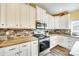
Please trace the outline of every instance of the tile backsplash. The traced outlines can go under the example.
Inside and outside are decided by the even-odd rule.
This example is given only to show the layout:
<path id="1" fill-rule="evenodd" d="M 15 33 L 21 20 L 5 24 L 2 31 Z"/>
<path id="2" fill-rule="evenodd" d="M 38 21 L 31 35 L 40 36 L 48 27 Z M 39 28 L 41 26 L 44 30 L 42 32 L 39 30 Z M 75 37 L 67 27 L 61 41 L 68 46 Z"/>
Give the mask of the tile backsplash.
<path id="1" fill-rule="evenodd" d="M 71 34 L 71 30 L 69 29 L 55 29 L 53 30 L 48 30 L 49 32 L 49 34 L 66 34 L 70 35 Z"/>
<path id="2" fill-rule="evenodd" d="M 14 39 L 15 37 L 24 36 L 29 36 L 33 35 L 33 31 L 31 31 L 23 29 L 14 30 L 12 29 L 5 29 L 7 30 L 3 29 L 0 29 L 0 40 L 1 40 Z"/>

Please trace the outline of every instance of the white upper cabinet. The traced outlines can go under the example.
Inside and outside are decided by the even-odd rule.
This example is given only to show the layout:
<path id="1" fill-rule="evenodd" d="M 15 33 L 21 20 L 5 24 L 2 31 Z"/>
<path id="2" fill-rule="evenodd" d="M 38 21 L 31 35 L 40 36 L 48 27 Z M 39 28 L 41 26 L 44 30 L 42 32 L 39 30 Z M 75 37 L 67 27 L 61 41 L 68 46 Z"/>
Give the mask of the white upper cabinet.
<path id="1" fill-rule="evenodd" d="M 6 28 L 6 4 L 2 3 L 0 5 L 1 5 L 0 10 L 1 14 L 0 15 L 1 19 L 0 20 L 0 28 Z"/>
<path id="2" fill-rule="evenodd" d="M 35 29 L 35 24 L 36 16 L 36 12 L 35 8 L 31 6 L 28 4 L 20 4 L 20 28 Z"/>
<path id="3" fill-rule="evenodd" d="M 67 29 L 71 29 L 71 25 L 70 14 L 66 14 L 68 15 L 65 15 L 66 19 L 65 17 L 67 25 L 66 26 Z"/>
<path id="4" fill-rule="evenodd" d="M 70 29 L 70 18 L 69 14 L 65 15 L 64 15 L 60 17 L 60 29 Z"/>
<path id="5" fill-rule="evenodd" d="M 7 13 L 7 17 L 6 15 L 7 21 L 7 27 L 10 28 L 21 28 L 32 29 L 36 28 L 35 27 L 36 13 L 36 12 L 35 8 L 31 6 L 28 4 L 17 4 L 13 3 L 11 4 L 7 4 L 7 8 L 6 6 L 7 9 L 5 13 Z"/>
<path id="6" fill-rule="evenodd" d="M 50 29 L 50 21 L 49 14 L 46 14 L 47 17 L 46 18 L 45 22 L 47 26 L 46 25 L 46 29 Z"/>
<path id="7" fill-rule="evenodd" d="M 47 23 L 46 21 L 47 26 L 46 29 L 51 29 L 51 17 L 48 13 L 47 15 Z"/>
<path id="8" fill-rule="evenodd" d="M 54 29 L 60 29 L 60 24 L 59 26 L 60 22 L 60 16 L 55 16 L 54 19 Z"/>
<path id="9" fill-rule="evenodd" d="M 41 22 L 44 23 L 45 23 L 46 17 L 46 10 L 42 9 L 41 16 Z"/>
<path id="10" fill-rule="evenodd" d="M 46 19 L 46 10 L 45 10 L 38 6 L 36 6 L 36 16 L 37 14 L 36 18 L 37 16 L 37 21 L 41 21 L 39 22 L 44 23 Z"/>
<path id="11" fill-rule="evenodd" d="M 41 11 L 40 12 L 41 8 L 37 6 L 36 5 L 36 9 L 37 19 L 38 20 L 40 21 L 40 17 Z"/>
<path id="12" fill-rule="evenodd" d="M 68 24 L 65 24 L 65 21 L 64 16 L 60 16 L 60 29 L 64 29 L 66 27 L 64 26 Z"/>
<path id="13" fill-rule="evenodd" d="M 46 10 L 42 9 L 42 15 L 41 15 L 42 17 L 43 23 L 46 18 Z"/>
<path id="14" fill-rule="evenodd" d="M 15 23 L 16 27 L 14 28 L 20 28 L 20 4 L 15 4 Z"/>
<path id="15" fill-rule="evenodd" d="M 20 28 L 28 28 L 29 26 L 29 5 L 27 4 L 28 5 L 24 4 L 20 4 Z M 28 21 L 28 25 L 27 23 Z"/>
<path id="16" fill-rule="evenodd" d="M 7 10 L 6 9 L 7 17 L 7 27 L 10 28 L 18 28 L 19 26 L 19 18 L 20 20 L 19 16 L 20 18 L 19 14 L 20 15 L 19 11 L 20 13 L 19 8 L 19 4 L 15 4 L 14 3 L 10 4 L 7 4 L 7 8 L 6 6 Z"/>
<path id="17" fill-rule="evenodd" d="M 29 12 L 30 18 L 29 19 L 30 23 L 29 21 L 30 27 L 30 29 L 35 29 L 36 25 L 35 23 L 36 21 L 36 10 L 33 6 L 29 6 Z"/>
<path id="18" fill-rule="evenodd" d="M 46 29 L 54 29 L 54 17 L 52 15 L 48 14 L 46 16 L 45 22 L 47 25 Z"/>
<path id="19" fill-rule="evenodd" d="M 54 29 L 54 16 L 50 16 L 50 25 L 51 29 Z"/>

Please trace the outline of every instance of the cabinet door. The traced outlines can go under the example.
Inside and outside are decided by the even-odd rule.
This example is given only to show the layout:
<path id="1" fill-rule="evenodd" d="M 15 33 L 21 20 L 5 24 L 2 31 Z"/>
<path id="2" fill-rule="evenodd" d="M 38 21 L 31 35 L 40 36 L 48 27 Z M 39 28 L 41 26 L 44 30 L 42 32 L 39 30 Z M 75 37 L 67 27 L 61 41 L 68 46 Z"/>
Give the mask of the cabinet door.
<path id="1" fill-rule="evenodd" d="M 30 56 L 30 45 L 31 47 L 30 43 L 22 43 L 24 44 L 20 44 L 20 56 Z"/>
<path id="2" fill-rule="evenodd" d="M 65 45 L 64 42 L 64 38 L 65 40 L 64 36 L 58 36 L 57 39 L 58 39 L 58 43 L 60 46 L 64 46 Z"/>
<path id="3" fill-rule="evenodd" d="M 5 48 L 5 56 L 13 56 L 20 55 L 16 53 L 19 52 L 19 46 L 18 45 L 14 45 L 14 46 L 5 47 L 4 50 Z"/>
<path id="4" fill-rule="evenodd" d="M 1 29 L 2 28 L 6 28 L 6 4 L 2 3 L 1 4 L 1 8 L 0 6 L 1 10 L 1 14 L 0 17 L 1 15 L 0 24 Z"/>
<path id="5" fill-rule="evenodd" d="M 29 9 L 30 13 L 29 11 L 30 15 L 30 20 L 29 18 L 30 22 L 30 27 L 31 29 L 35 29 L 35 27 L 36 23 L 35 25 L 36 15 L 35 17 L 36 13 L 35 8 L 31 6 L 29 6 Z"/>
<path id="6" fill-rule="evenodd" d="M 20 4 L 18 3 L 14 5 L 16 6 L 14 7 L 15 9 L 15 25 L 16 27 L 14 28 L 20 28 Z"/>
<path id="7" fill-rule="evenodd" d="M 6 9 L 7 17 L 7 27 L 10 28 L 14 28 L 15 26 L 15 4 L 7 4 L 7 11 Z"/>
<path id="8" fill-rule="evenodd" d="M 37 41 L 32 41 L 31 44 L 31 56 L 38 56 L 38 41 L 36 40 Z"/>
<path id="9" fill-rule="evenodd" d="M 48 29 L 51 29 L 51 15 L 49 15 L 48 18 L 48 26 L 49 24 Z"/>
<path id="10" fill-rule="evenodd" d="M 37 22 L 39 20 L 40 22 L 41 18 L 40 20 L 41 16 L 40 18 L 41 14 L 40 16 L 41 12 L 41 8 L 37 6 L 36 7 L 37 18 Z"/>
<path id="11" fill-rule="evenodd" d="M 70 21 L 70 15 L 68 14 L 66 15 L 64 15 L 65 22 L 64 23 L 65 29 L 70 29 L 70 24 L 71 26 Z"/>
<path id="12" fill-rule="evenodd" d="M 67 38 L 65 43 L 66 43 L 65 47 L 66 45 L 66 48 L 71 49 L 74 44 L 76 40 L 72 38 L 68 37 L 70 38 Z"/>
<path id="13" fill-rule="evenodd" d="M 41 17 L 42 15 L 42 23 L 45 23 L 46 17 L 46 10 L 43 9 L 42 13 Z"/>
<path id="14" fill-rule="evenodd" d="M 20 16 L 19 11 L 20 13 L 19 8 L 19 4 L 15 4 L 13 3 L 11 4 L 7 4 L 7 27 L 10 28 L 18 28 L 19 24 L 19 14 Z"/>
<path id="15" fill-rule="evenodd" d="M 27 26 L 27 29 L 30 29 L 30 5 L 27 4 L 26 8 L 27 10 L 27 17 L 26 15 L 27 19 L 26 21 L 28 22 L 26 22 Z"/>
<path id="16" fill-rule="evenodd" d="M 51 21 L 50 16 L 48 13 L 47 16 L 46 22 L 47 26 L 46 29 L 51 29 L 51 22 L 50 19 Z"/>
<path id="17" fill-rule="evenodd" d="M 70 29 L 70 18 L 68 17 L 70 17 L 68 13 L 67 15 L 61 16 L 60 19 L 60 29 Z"/>
<path id="18" fill-rule="evenodd" d="M 41 23 L 45 23 L 46 17 L 46 10 L 45 10 L 41 8 L 40 12 L 41 10 L 40 15 Z"/>
<path id="19" fill-rule="evenodd" d="M 50 48 L 52 48 L 56 46 L 57 45 L 57 41 L 55 36 L 50 36 Z"/>
<path id="20" fill-rule="evenodd" d="M 65 19 L 64 21 L 64 16 L 61 16 L 60 18 L 60 22 L 59 26 L 60 24 L 60 29 L 64 29 L 65 25 L 64 27 L 64 23 Z M 66 23 L 66 25 L 67 25 L 67 24 Z"/>
<path id="21" fill-rule="evenodd" d="M 54 29 L 54 17 L 50 15 L 48 15 L 48 18 L 47 21 L 48 19 L 47 23 L 48 21 L 47 25 L 47 29 Z"/>
<path id="22" fill-rule="evenodd" d="M 60 29 L 60 25 L 59 24 L 60 20 L 60 16 L 55 16 L 54 19 L 54 24 L 55 28 L 54 26 L 55 29 Z"/>
<path id="23" fill-rule="evenodd" d="M 37 21 L 41 21 L 39 22 L 44 23 L 46 19 L 46 10 L 43 9 L 38 6 L 36 8 L 37 20 Z"/>
<path id="24" fill-rule="evenodd" d="M 4 56 L 5 52 L 4 53 L 5 48 L 0 48 L 0 56 Z"/>
<path id="25" fill-rule="evenodd" d="M 64 15 L 65 16 L 61 16 L 60 19 L 60 29 L 67 29 L 68 24 L 66 16 Z"/>
<path id="26" fill-rule="evenodd" d="M 27 28 L 27 5 L 25 4 L 20 4 L 20 28 Z M 29 19 L 28 18 L 28 20 L 29 20 Z"/>
<path id="27" fill-rule="evenodd" d="M 55 24 L 54 20 L 54 16 L 52 16 L 51 23 L 51 28 L 54 29 L 54 22 Z"/>
<path id="28" fill-rule="evenodd" d="M 50 16 L 50 25 L 51 29 L 54 29 L 54 17 L 52 16 Z"/>

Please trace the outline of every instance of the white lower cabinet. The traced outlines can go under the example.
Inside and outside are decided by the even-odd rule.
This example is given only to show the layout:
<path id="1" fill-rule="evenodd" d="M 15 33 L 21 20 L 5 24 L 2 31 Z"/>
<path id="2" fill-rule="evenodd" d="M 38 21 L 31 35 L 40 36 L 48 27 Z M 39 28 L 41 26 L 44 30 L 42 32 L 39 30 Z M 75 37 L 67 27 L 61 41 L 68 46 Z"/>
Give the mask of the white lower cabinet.
<path id="1" fill-rule="evenodd" d="M 52 48 L 56 46 L 57 45 L 57 41 L 55 36 L 50 36 L 50 48 Z"/>
<path id="2" fill-rule="evenodd" d="M 18 45 L 14 45 L 12 46 L 7 47 L 3 48 L 6 50 L 4 50 L 5 54 L 3 55 L 8 56 L 17 56 L 18 55 L 19 57 L 18 51 L 19 53 L 19 46 Z"/>
<path id="3" fill-rule="evenodd" d="M 31 56 L 38 56 L 38 41 L 36 40 L 37 41 L 32 41 L 31 44 Z"/>
<path id="4" fill-rule="evenodd" d="M 70 50 L 71 50 L 73 46 L 76 41 L 79 41 L 79 39 L 78 38 L 74 38 L 65 36 L 50 36 L 50 48 L 52 48 L 56 46 L 57 45 L 59 45 Z"/>
<path id="5" fill-rule="evenodd" d="M 30 42 L 26 43 L 23 43 L 19 45 L 20 47 L 19 51 L 20 50 L 19 52 L 20 56 L 30 56 L 30 52 L 31 54 L 30 49 L 30 45 L 31 47 Z"/>
<path id="6" fill-rule="evenodd" d="M 4 56 L 4 48 L 0 48 L 0 56 Z"/>
<path id="7" fill-rule="evenodd" d="M 14 45 L 6 47 L 0 48 L 0 56 L 38 56 L 38 40 L 33 41 L 19 44 L 18 45 Z"/>
<path id="8" fill-rule="evenodd" d="M 59 45 L 63 47 L 64 47 L 65 43 L 65 39 L 67 39 L 63 36 L 59 36 L 57 37 L 58 39 L 58 45 Z M 67 44 L 66 43 L 66 45 L 67 45 Z"/>
<path id="9" fill-rule="evenodd" d="M 62 42 L 64 43 L 63 46 L 64 47 L 68 49 L 71 49 L 75 42 L 75 39 L 71 39 L 70 37 L 65 37 L 64 41 Z"/>
<path id="10" fill-rule="evenodd" d="M 68 49 L 71 49 L 75 42 L 76 41 L 78 40 L 73 39 L 70 37 L 61 36 L 59 37 L 58 38 L 58 45 L 59 45 Z"/>

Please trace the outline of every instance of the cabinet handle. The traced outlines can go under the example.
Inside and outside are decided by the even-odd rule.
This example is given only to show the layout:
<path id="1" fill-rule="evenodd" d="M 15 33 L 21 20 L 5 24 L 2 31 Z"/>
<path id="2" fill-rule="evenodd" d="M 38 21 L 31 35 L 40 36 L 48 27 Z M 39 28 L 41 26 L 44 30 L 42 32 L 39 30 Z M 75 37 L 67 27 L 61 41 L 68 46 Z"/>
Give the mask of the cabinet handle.
<path id="1" fill-rule="evenodd" d="M 16 57 L 16 55 L 20 55 L 19 52 L 16 52 L 15 55 Z"/>
<path id="2" fill-rule="evenodd" d="M 70 47 L 72 46 L 67 46 Z"/>
<path id="3" fill-rule="evenodd" d="M 9 49 L 9 51 L 17 49 L 15 48 L 11 48 L 13 49 Z"/>
<path id="4" fill-rule="evenodd" d="M 70 42 L 72 41 L 67 41 Z"/>
<path id="5" fill-rule="evenodd" d="M 19 54 L 23 52 L 21 51 L 20 51 L 15 54 Z"/>
<path id="6" fill-rule="evenodd" d="M 19 53 L 22 53 L 22 51 L 19 51 Z"/>
<path id="7" fill-rule="evenodd" d="M 37 44 L 35 41 L 33 44 Z"/>
<path id="8" fill-rule="evenodd" d="M 2 26 L 4 25 L 3 23 Z"/>
<path id="9" fill-rule="evenodd" d="M 17 24 L 16 26 L 18 26 Z"/>
<path id="10" fill-rule="evenodd" d="M 28 45 L 24 45 L 21 47 L 26 47 Z"/>

